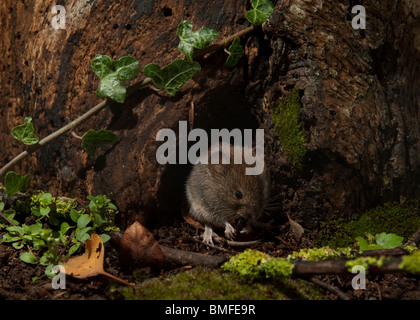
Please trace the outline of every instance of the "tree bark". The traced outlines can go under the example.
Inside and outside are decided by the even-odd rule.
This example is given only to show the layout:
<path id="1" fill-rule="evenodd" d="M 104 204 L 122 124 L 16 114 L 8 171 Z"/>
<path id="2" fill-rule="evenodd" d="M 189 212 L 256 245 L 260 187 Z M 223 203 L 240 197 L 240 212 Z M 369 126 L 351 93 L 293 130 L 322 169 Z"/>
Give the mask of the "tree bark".
<path id="1" fill-rule="evenodd" d="M 164 127 L 178 131 L 178 122 L 188 120 L 192 102 L 194 104 L 194 128 L 265 128 L 266 163 L 272 171 L 273 191 L 281 194 L 282 210 L 302 220 L 305 228 L 315 228 L 320 221 L 340 217 L 353 217 L 365 209 L 384 201 L 419 197 L 420 160 L 419 101 L 419 9 L 415 1 L 363 1 L 367 14 L 366 30 L 353 30 L 351 25 L 353 1 L 318 0 L 309 2 L 297 0 L 278 0 L 268 22 L 242 39 L 246 53 L 236 68 L 224 68 L 225 53 L 221 50 L 199 59 L 202 69 L 174 98 L 146 87 L 131 94 L 124 104 L 113 104 L 74 130 L 81 135 L 90 128 L 114 130 L 120 138 L 116 144 L 102 148 L 92 158 L 81 149 L 80 142 L 68 133 L 32 155 L 13 170 L 20 173 L 30 173 L 40 188 L 46 188 L 55 195 L 62 194 L 83 200 L 87 194 L 109 194 L 119 208 L 123 228 L 136 220 L 147 226 L 164 223 L 181 214 L 184 183 L 190 169 L 188 165 L 159 165 L 155 158 L 157 146 L 156 133 Z M 24 117 L 31 116 L 38 136 L 42 138 L 73 120 L 101 101 L 95 94 L 99 82 L 89 64 L 96 54 L 106 54 L 116 59 L 127 54 L 139 59 L 140 69 L 152 62 L 163 66 L 182 56 L 178 51 L 177 26 L 183 20 L 191 21 L 195 28 L 208 27 L 218 30 L 220 40 L 250 26 L 244 15 L 249 5 L 246 1 L 216 1 L 133 0 L 120 3 L 97 1 L 69 1 L 62 3 L 66 10 L 66 30 L 53 30 L 52 4 L 33 0 L 16 2 L 4 1 L 0 4 L 1 28 L 0 135 L 4 150 L 0 153 L 0 165 L 4 165 L 25 148 L 10 136 L 10 129 L 23 122 Z M 297 171 L 287 160 L 273 128 L 270 109 L 285 93 L 295 87 L 300 88 L 302 108 L 300 115 L 307 142 L 307 152 L 303 169 Z M 141 73 L 128 84 L 144 80 Z"/>

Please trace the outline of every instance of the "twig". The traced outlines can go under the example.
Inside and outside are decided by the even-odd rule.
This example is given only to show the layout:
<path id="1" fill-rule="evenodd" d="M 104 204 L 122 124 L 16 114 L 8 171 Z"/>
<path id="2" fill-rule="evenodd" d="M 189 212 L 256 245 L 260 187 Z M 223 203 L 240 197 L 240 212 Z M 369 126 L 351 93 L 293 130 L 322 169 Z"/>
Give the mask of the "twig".
<path id="1" fill-rule="evenodd" d="M 318 279 L 314 278 L 316 277 L 312 277 L 311 276 L 310 281 L 317 285 L 326 289 L 334 294 L 338 297 L 343 300 L 350 300 L 349 296 L 347 295 L 342 291 L 338 288 L 334 286 L 327 284 Z"/>
<path id="2" fill-rule="evenodd" d="M 2 218 L 6 221 L 13 226 L 17 226 L 9 219 L 1 212 L 0 213 L 1 218 Z"/>
<path id="3" fill-rule="evenodd" d="M 226 249 L 219 246 L 214 245 L 210 244 L 207 244 L 200 240 L 193 237 L 187 237 L 188 239 L 192 241 L 206 246 L 220 251 L 232 254 L 235 254 L 235 252 L 231 250 Z"/>
<path id="4" fill-rule="evenodd" d="M 187 251 L 179 250 L 167 247 L 160 245 L 161 250 L 165 257 L 165 263 L 171 265 L 180 266 L 178 265 L 183 265 L 206 266 L 212 268 L 218 267 L 228 260 L 228 259 L 224 257 L 208 255 L 204 254 Z"/>

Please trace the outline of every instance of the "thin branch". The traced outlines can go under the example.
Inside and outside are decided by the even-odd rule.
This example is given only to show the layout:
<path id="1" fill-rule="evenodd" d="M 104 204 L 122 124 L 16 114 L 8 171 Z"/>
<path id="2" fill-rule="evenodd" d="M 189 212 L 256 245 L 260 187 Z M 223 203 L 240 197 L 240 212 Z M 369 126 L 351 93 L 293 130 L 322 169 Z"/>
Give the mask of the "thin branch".
<path id="1" fill-rule="evenodd" d="M 343 300 L 350 300 L 349 296 L 347 295 L 337 287 L 327 284 L 316 278 L 312 277 L 311 276 L 310 281 L 317 285 L 326 289 L 334 294 L 338 297 Z"/>
<path id="2" fill-rule="evenodd" d="M 15 226 L 17 226 L 9 219 L 1 212 L 0 213 L 0 217 L 2 218 L 10 224 L 10 225 Z"/>

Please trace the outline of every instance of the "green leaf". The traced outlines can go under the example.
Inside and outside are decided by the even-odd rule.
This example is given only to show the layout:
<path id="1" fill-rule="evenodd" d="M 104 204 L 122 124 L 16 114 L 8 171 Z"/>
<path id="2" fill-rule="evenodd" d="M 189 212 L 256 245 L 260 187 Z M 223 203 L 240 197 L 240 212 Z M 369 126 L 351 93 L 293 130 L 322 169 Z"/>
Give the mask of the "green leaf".
<path id="1" fill-rule="evenodd" d="M 134 58 L 129 56 L 124 56 L 126 57 L 122 57 L 118 60 L 113 63 L 115 71 L 115 72 L 120 80 L 123 81 L 133 78 L 137 75 L 139 71 L 139 67 L 138 60 Z"/>
<path id="2" fill-rule="evenodd" d="M 87 228 L 76 229 L 75 234 L 76 239 L 81 242 L 85 242 L 86 240 L 90 238 L 90 235 L 87 233 L 93 228 L 89 227 L 85 227 Z"/>
<path id="3" fill-rule="evenodd" d="M 53 264 L 49 264 L 46 268 L 44 272 L 44 274 L 50 278 L 52 278 L 56 276 L 57 274 L 54 272 L 52 270 L 55 265 Z"/>
<path id="4" fill-rule="evenodd" d="M 11 245 L 17 250 L 18 250 L 22 249 L 24 245 L 23 242 L 15 242 Z"/>
<path id="5" fill-rule="evenodd" d="M 202 69 L 198 62 L 190 62 L 183 60 L 176 60 L 171 63 L 165 67 L 161 69 L 158 65 L 153 63 L 149 64 L 144 67 L 144 74 L 148 77 L 152 79 L 154 84 L 156 88 L 160 89 L 164 89 L 167 93 L 171 95 L 175 95 L 179 90 L 180 86 L 184 84 L 195 75 L 195 73 Z"/>
<path id="6" fill-rule="evenodd" d="M 2 203 L 0 200 L 0 211 L 2 211 L 3 210 L 5 205 L 3 201 Z"/>
<path id="7" fill-rule="evenodd" d="M 15 221 L 14 219 L 16 212 L 14 209 L 8 209 L 3 212 L 3 215 L 9 220 L 17 226 L 19 225 L 19 223 L 16 219 Z M 1 216 L 0 218 L 1 220 Z"/>
<path id="8" fill-rule="evenodd" d="M 52 195 L 49 193 L 45 193 L 41 196 L 40 200 L 40 204 L 41 206 L 46 207 L 52 203 Z"/>
<path id="9" fill-rule="evenodd" d="M 67 222 L 63 222 L 60 227 L 60 231 L 62 235 L 65 235 L 70 228 L 71 228 L 69 224 Z"/>
<path id="10" fill-rule="evenodd" d="M 104 222 L 105 222 L 99 214 L 94 214 L 94 220 L 96 227 L 101 227 Z"/>
<path id="11" fill-rule="evenodd" d="M 31 253 L 27 252 L 20 254 L 20 259 L 26 263 L 32 264 L 36 264 L 37 262 L 37 258 Z"/>
<path id="12" fill-rule="evenodd" d="M 6 228 L 6 230 L 9 232 L 14 232 L 19 234 L 20 235 L 26 234 L 25 233 L 25 232 L 23 228 L 24 227 L 14 226 L 11 226 Z"/>
<path id="13" fill-rule="evenodd" d="M 50 208 L 48 207 L 40 207 L 39 211 L 41 215 L 41 216 L 45 217 L 44 216 L 48 215 L 49 211 L 50 213 Z"/>
<path id="14" fill-rule="evenodd" d="M 24 120 L 25 124 L 19 125 L 15 127 L 11 130 L 12 136 L 16 139 L 22 142 L 26 145 L 30 145 L 35 144 L 39 141 L 39 138 L 33 133 L 34 131 L 34 127 L 32 123 L 31 124 L 32 118 L 27 116 Z"/>
<path id="15" fill-rule="evenodd" d="M 91 216 L 87 214 L 82 214 L 77 221 L 77 227 L 80 229 L 85 228 L 89 223 L 91 220 Z"/>
<path id="16" fill-rule="evenodd" d="M 234 67 L 239 61 L 239 60 L 244 53 L 244 49 L 243 48 L 240 44 L 240 38 L 236 37 L 228 49 L 229 55 L 225 63 L 226 68 L 227 67 Z"/>
<path id="17" fill-rule="evenodd" d="M 208 28 L 202 28 L 194 32 L 192 30 L 194 25 L 188 21 L 184 20 L 179 25 L 176 34 L 180 37 L 180 42 L 178 47 L 179 51 L 185 54 L 189 62 L 193 62 L 193 52 L 194 48 L 202 49 L 209 45 L 218 35 L 218 31 Z"/>
<path id="18" fill-rule="evenodd" d="M 103 242 L 104 243 L 110 240 L 111 237 L 107 234 L 103 234 L 99 235 L 101 238 Z"/>
<path id="19" fill-rule="evenodd" d="M 70 217 L 73 222 L 77 222 L 78 219 L 80 215 L 80 213 L 76 210 L 72 208 L 70 211 Z"/>
<path id="20" fill-rule="evenodd" d="M 393 233 L 387 234 L 384 232 L 381 233 L 376 235 L 376 243 L 384 249 L 392 249 L 401 246 L 404 238 L 397 235 Z"/>
<path id="21" fill-rule="evenodd" d="M 105 145 L 109 143 L 114 143 L 118 140 L 118 136 L 113 132 L 109 130 L 101 130 L 97 131 L 90 129 L 82 136 L 82 148 L 86 150 L 88 154 L 92 155 L 94 154 L 97 147 Z"/>
<path id="22" fill-rule="evenodd" d="M 96 93 L 98 97 L 103 98 L 108 97 L 117 102 L 122 103 L 125 101 L 126 93 L 126 88 L 123 83 L 118 77 L 118 76 L 114 74 L 110 74 L 101 80 L 98 88 Z"/>
<path id="23" fill-rule="evenodd" d="M 119 103 L 124 103 L 126 96 L 126 88 L 123 82 L 134 77 L 138 74 L 139 70 L 138 62 L 135 58 L 127 56 L 123 57 L 116 61 L 112 61 L 111 57 L 104 55 L 96 55 L 92 61 L 91 66 L 94 72 L 101 80 L 97 92 L 98 97 L 103 98 L 108 97 Z"/>
<path id="24" fill-rule="evenodd" d="M 251 22 L 254 25 L 262 25 L 269 17 L 273 11 L 274 7 L 271 1 L 265 0 L 252 0 L 251 3 L 253 9 L 250 10 L 246 12 L 246 17 L 250 23 Z"/>
<path id="25" fill-rule="evenodd" d="M 101 79 L 110 74 L 114 71 L 113 68 L 113 63 L 112 59 L 108 56 L 107 55 L 103 55 L 97 54 L 91 63 L 91 66 L 95 74 Z"/>
<path id="26" fill-rule="evenodd" d="M 27 188 L 29 181 L 30 178 L 28 174 L 24 176 L 20 176 L 20 175 L 12 171 L 11 171 L 6 174 L 5 179 L 5 188 L 6 193 L 8 196 L 12 196 L 18 192 L 23 190 Z"/>
<path id="27" fill-rule="evenodd" d="M 32 235 L 37 235 L 42 233 L 42 236 L 45 237 L 49 235 L 50 231 L 48 229 L 48 231 L 42 228 L 42 224 L 40 223 L 36 223 L 31 225 L 28 227 L 28 233 L 30 233 Z"/>
<path id="28" fill-rule="evenodd" d="M 70 247 L 69 251 L 69 255 L 71 255 L 77 251 L 80 246 L 80 243 L 78 243 L 74 244 L 74 245 Z"/>

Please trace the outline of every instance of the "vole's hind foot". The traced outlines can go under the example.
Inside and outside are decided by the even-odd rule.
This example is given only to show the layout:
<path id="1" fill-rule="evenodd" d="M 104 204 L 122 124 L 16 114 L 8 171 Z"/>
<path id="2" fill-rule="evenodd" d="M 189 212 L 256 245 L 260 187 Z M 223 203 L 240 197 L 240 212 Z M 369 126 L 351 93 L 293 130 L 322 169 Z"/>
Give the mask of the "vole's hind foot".
<path id="1" fill-rule="evenodd" d="M 225 234 L 226 238 L 230 239 L 234 239 L 236 236 L 236 231 L 235 229 L 230 223 L 226 222 L 225 225 Z"/>

